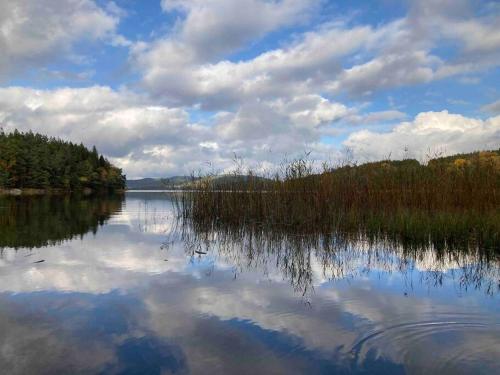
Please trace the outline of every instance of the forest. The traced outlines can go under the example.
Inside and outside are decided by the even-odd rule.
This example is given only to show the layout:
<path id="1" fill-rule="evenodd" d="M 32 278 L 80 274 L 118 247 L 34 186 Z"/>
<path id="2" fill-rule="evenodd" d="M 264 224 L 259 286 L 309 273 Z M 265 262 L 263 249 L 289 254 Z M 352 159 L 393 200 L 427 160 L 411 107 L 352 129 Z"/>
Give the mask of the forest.
<path id="1" fill-rule="evenodd" d="M 0 129 L 0 189 L 58 189 L 66 191 L 76 191 L 84 189 L 101 190 L 114 190 L 125 189 L 125 177 L 120 169 L 111 164 L 104 156 L 99 154 L 94 146 L 91 151 L 82 144 L 76 144 L 47 136 L 30 132 L 24 133 L 16 130 L 9 134 Z"/>

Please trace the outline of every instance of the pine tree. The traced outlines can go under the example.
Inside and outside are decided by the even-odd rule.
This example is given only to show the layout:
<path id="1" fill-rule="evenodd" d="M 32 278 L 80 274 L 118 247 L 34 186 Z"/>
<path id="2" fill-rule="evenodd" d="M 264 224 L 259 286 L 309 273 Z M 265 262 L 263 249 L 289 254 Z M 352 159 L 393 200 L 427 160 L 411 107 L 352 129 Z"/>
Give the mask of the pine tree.
<path id="1" fill-rule="evenodd" d="M 91 151 L 82 144 L 77 145 L 72 143 L 30 132 L 22 133 L 16 130 L 7 134 L 0 128 L 0 188 L 58 188 L 70 190 L 75 190 L 83 188 L 104 189 L 123 189 L 125 185 L 125 177 L 120 169 L 115 167 L 100 155 L 94 145 Z"/>

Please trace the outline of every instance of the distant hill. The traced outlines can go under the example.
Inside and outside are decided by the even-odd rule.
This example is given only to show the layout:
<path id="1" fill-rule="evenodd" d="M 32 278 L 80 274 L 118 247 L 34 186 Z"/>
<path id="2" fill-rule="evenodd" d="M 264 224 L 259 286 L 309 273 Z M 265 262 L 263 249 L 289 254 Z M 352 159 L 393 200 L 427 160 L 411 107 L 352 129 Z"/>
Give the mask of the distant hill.
<path id="1" fill-rule="evenodd" d="M 220 176 L 203 177 L 203 178 L 187 176 L 177 176 L 166 178 L 146 178 L 134 180 L 127 180 L 126 185 L 128 190 L 157 190 L 194 189 L 198 188 L 200 183 L 209 183 L 213 186 L 222 189 L 232 187 L 236 185 L 242 184 L 242 186 L 249 181 L 249 176 L 243 175 L 218 175 Z M 255 184 L 256 183 L 262 184 L 272 181 L 265 178 L 253 176 L 251 181 Z"/>
<path id="2" fill-rule="evenodd" d="M 189 176 L 174 176 L 167 178 L 147 178 L 131 180 L 126 180 L 126 186 L 127 190 L 160 190 L 179 189 L 192 182 L 193 178 Z"/>
<path id="3" fill-rule="evenodd" d="M 219 189 L 225 189 L 244 188 L 251 184 L 255 187 L 264 188 L 270 184 L 272 184 L 273 180 L 264 177 L 243 175 L 226 174 L 224 175 L 214 176 L 214 177 L 203 179 L 203 182 L 211 184 L 212 188 Z"/>

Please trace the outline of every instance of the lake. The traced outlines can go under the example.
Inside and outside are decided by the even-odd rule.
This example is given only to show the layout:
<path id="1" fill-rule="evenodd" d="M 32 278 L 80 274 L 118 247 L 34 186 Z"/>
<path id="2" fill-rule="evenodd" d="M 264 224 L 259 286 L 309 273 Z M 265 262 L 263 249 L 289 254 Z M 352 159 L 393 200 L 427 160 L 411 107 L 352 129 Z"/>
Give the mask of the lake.
<path id="1" fill-rule="evenodd" d="M 169 194 L 158 192 L 129 192 L 122 198 L 16 197 L 0 198 L 0 369 L 7 374 L 105 373 L 116 374 L 322 374 L 496 374 L 500 373 L 500 253 L 497 248 L 464 250 L 427 248 L 416 251 L 393 241 L 370 241 L 363 237 L 316 236 L 197 226 L 181 221 Z"/>

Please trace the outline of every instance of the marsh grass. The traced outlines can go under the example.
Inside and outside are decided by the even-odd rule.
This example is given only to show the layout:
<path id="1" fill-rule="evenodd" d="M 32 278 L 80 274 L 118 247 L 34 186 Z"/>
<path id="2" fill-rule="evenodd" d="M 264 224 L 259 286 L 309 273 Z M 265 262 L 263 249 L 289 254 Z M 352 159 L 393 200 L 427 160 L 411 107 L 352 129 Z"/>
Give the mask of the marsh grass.
<path id="1" fill-rule="evenodd" d="M 362 233 L 370 238 L 387 238 L 404 244 L 408 248 L 432 246 L 438 249 L 476 247 L 498 250 L 500 246 L 500 150 L 492 152 L 483 152 L 432 159 L 426 165 L 414 160 L 384 161 L 359 165 L 344 165 L 334 168 L 324 166 L 320 173 L 315 173 L 311 163 L 304 159 L 298 159 L 283 165 L 280 173 L 271 178 L 247 171 L 244 178 L 236 178 L 242 175 L 241 170 L 236 171 L 232 177 L 221 183 L 212 177 L 203 179 L 180 196 L 179 211 L 183 218 L 204 226 L 225 225 L 234 229 L 250 225 L 261 230 L 287 231 L 300 234 L 315 233 Z"/>

